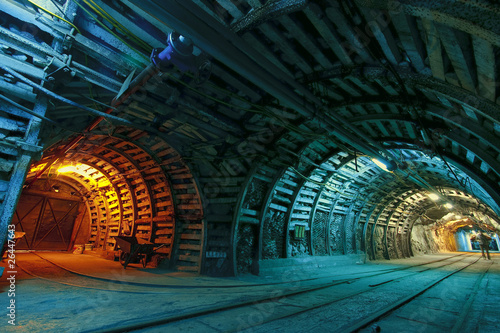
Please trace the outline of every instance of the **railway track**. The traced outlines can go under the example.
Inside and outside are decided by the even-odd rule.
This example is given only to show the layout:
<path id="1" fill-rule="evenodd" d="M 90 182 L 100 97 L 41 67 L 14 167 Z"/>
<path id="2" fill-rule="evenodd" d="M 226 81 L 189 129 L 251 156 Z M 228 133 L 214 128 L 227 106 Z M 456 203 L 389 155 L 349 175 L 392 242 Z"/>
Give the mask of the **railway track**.
<path id="1" fill-rule="evenodd" d="M 392 283 L 407 281 L 413 276 L 424 273 L 434 273 L 447 267 L 453 272 L 458 271 L 471 264 L 469 255 L 458 255 L 413 266 L 386 270 L 374 273 L 364 272 L 346 279 L 340 279 L 312 286 L 309 285 L 295 290 L 276 289 L 264 297 L 256 297 L 237 302 L 188 311 L 178 314 L 168 314 L 163 317 L 127 325 L 104 328 L 98 332 L 117 332 L 139 331 L 150 332 L 172 332 L 186 330 L 186 326 L 196 331 L 202 329 L 206 332 L 220 332 L 253 331 L 258 332 L 261 326 L 278 320 L 302 314 L 341 302 L 346 301 L 356 296 L 361 296 L 378 288 L 385 288 Z M 207 323 L 224 326 L 207 330 Z"/>
<path id="2" fill-rule="evenodd" d="M 468 269 L 480 259 L 460 269 L 453 271 L 416 293 L 408 296 L 393 304 L 378 311 L 367 318 L 353 325 L 341 328 L 338 332 L 357 332 L 364 328 L 370 327 L 366 332 L 375 330 L 379 327 L 383 326 L 392 328 L 397 327 L 409 327 L 409 322 L 415 324 L 415 318 L 408 318 L 403 308 L 412 301 L 426 302 L 426 293 L 441 287 L 440 294 L 449 294 L 453 291 L 449 285 L 453 288 L 460 285 L 464 287 L 463 277 L 458 281 L 450 281 L 457 278 L 457 273 L 464 271 Z M 444 326 L 438 327 L 440 330 L 455 333 L 464 332 L 465 323 L 466 319 L 469 314 L 472 304 L 475 300 L 479 290 L 481 283 L 492 265 L 492 260 L 481 266 L 474 276 L 469 276 L 470 283 L 464 285 L 471 286 L 471 290 L 464 303 L 457 306 L 455 298 L 449 297 L 442 300 L 440 306 L 436 308 L 430 307 L 425 310 L 426 316 L 420 319 L 418 325 L 422 327 L 429 326 L 436 328 L 435 321 L 441 312 L 445 309 L 449 312 L 455 313 L 455 319 L 453 325 L 448 327 Z M 448 286 L 442 286 L 444 281 L 448 282 Z"/>
<path id="3" fill-rule="evenodd" d="M 375 307 L 363 320 L 357 320 L 356 326 L 347 322 L 339 327 L 339 332 L 358 331 L 403 306 L 426 291 L 475 263 L 476 256 L 465 254 L 459 254 L 411 266 L 398 267 L 375 270 L 362 270 L 355 273 L 331 275 L 292 281 L 285 281 L 267 284 L 255 284 L 224 286 L 216 292 L 233 296 L 232 301 L 216 302 L 199 307 L 188 307 L 173 314 L 169 314 L 150 320 L 134 318 L 133 324 L 104 327 L 100 328 L 100 332 L 124 332 L 129 331 L 162 332 L 168 329 L 168 333 L 182 330 L 186 327 L 200 328 L 211 322 L 214 327 L 224 323 L 213 332 L 232 332 L 239 331 L 266 332 L 268 325 L 272 326 L 292 316 L 306 316 L 315 311 L 321 311 L 325 308 L 335 306 L 340 308 L 355 298 L 364 298 L 380 289 L 388 290 L 399 288 L 403 285 L 411 285 L 412 278 L 425 276 L 426 283 L 417 290 L 397 298 L 388 305 Z M 158 285 L 136 282 L 128 282 L 98 278 L 71 271 L 37 254 L 33 254 L 49 266 L 50 270 L 34 273 L 20 263 L 20 268 L 37 278 L 78 288 L 88 288 L 116 292 L 140 294 L 182 294 L 213 295 L 214 285 L 196 286 Z M 53 278 L 55 270 L 57 279 Z M 99 330 L 93 329 L 89 331 L 95 332 Z"/>
<path id="4" fill-rule="evenodd" d="M 373 270 L 351 273 L 347 275 L 337 274 L 318 277 L 299 279 L 288 281 L 280 281 L 272 283 L 236 284 L 212 285 L 190 285 L 168 284 L 158 284 L 135 282 L 95 276 L 74 271 L 54 262 L 35 252 L 30 252 L 30 255 L 36 256 L 36 259 L 41 259 L 44 264 L 32 265 L 34 267 L 28 267 L 24 264 L 31 260 L 25 260 L 17 261 L 18 267 L 22 269 L 25 273 L 36 278 L 43 279 L 55 283 L 63 284 L 75 287 L 114 291 L 129 291 L 134 292 L 134 290 L 124 290 L 125 287 L 135 288 L 142 288 L 137 293 L 144 293 L 144 288 L 159 289 L 164 289 L 168 288 L 177 289 L 199 289 L 218 288 L 222 289 L 233 288 L 260 287 L 267 286 L 293 284 L 292 289 L 297 289 L 296 285 L 305 282 L 312 283 L 316 281 L 318 287 L 329 286 L 333 283 L 342 283 L 364 277 L 376 276 L 386 274 L 397 271 L 404 271 L 416 267 L 433 264 L 448 260 L 452 258 L 461 257 L 466 254 L 460 254 L 412 266 L 383 269 L 374 272 Z M 118 288 L 107 288 L 114 285 L 121 286 Z M 326 284 L 320 281 L 329 280 Z M 80 278 L 75 282 L 75 277 Z M 71 278 L 71 282 L 67 281 Z"/>

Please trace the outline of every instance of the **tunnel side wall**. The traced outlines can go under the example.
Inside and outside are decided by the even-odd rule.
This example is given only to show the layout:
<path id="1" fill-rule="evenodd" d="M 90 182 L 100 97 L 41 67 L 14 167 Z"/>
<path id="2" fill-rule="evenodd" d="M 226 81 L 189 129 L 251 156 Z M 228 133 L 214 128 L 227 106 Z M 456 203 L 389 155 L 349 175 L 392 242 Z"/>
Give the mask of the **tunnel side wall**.
<path id="1" fill-rule="evenodd" d="M 441 230 L 435 230 L 428 226 L 420 225 L 418 224 L 413 227 L 412 234 L 411 244 L 414 255 L 423 254 L 436 253 L 446 251 L 456 251 L 456 246 L 454 240 L 453 235 L 451 235 L 452 240 L 447 238 L 450 238 L 450 234 Z"/>

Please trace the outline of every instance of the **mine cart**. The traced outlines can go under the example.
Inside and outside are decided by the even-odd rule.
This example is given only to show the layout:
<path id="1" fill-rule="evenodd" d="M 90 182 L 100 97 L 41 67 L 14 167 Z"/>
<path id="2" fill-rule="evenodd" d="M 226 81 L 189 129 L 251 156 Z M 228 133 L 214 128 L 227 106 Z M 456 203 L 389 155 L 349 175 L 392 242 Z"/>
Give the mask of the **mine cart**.
<path id="1" fill-rule="evenodd" d="M 148 256 L 154 253 L 155 248 L 155 244 L 145 240 L 141 238 L 128 236 L 115 236 L 116 242 L 120 249 L 119 260 L 125 269 L 130 262 L 134 262 L 140 260 L 143 266 L 146 267 Z"/>

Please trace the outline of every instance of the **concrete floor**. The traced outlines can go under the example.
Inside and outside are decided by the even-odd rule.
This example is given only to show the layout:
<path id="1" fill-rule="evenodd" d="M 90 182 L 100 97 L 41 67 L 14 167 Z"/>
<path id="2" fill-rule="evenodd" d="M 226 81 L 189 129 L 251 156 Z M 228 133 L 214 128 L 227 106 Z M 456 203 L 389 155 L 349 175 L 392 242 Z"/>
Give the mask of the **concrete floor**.
<path id="1" fill-rule="evenodd" d="M 313 271 L 310 266 L 298 267 L 284 267 L 266 271 L 265 276 L 246 275 L 234 278 L 215 278 L 143 267 L 135 263 L 125 269 L 118 263 L 87 254 L 78 255 L 54 252 L 16 253 L 17 273 L 9 274 L 6 259 L 1 262 L 5 270 L 0 282 L 0 307 L 5 312 L 0 327 L 6 332 L 76 332 L 119 331 L 144 322 L 155 321 L 160 325 L 140 330 L 146 332 L 325 332 L 342 331 L 416 291 L 423 285 L 446 274 L 453 266 L 438 268 L 447 260 L 454 261 L 462 258 L 471 263 L 481 257 L 475 252 L 466 258 L 455 253 L 418 256 L 410 259 L 353 264 L 340 258 L 331 257 L 331 263 Z M 376 322 L 383 332 L 448 332 L 459 327 L 467 332 L 500 332 L 499 305 L 500 299 L 500 255 L 494 254 L 491 261 L 482 260 L 420 295 L 394 312 Z M 250 305 L 223 312 L 216 312 L 167 324 L 159 322 L 163 318 L 184 315 L 246 301 Z M 387 271 L 440 260 L 445 260 L 425 267 L 437 268 L 408 277 L 416 268 L 393 272 Z M 284 297 L 288 293 L 329 284 L 338 281 L 337 285 L 313 292 Z M 9 324 L 8 308 L 10 300 L 15 300 L 15 326 Z M 15 274 L 15 296 L 9 296 L 11 285 L 5 278 Z M 271 295 L 276 297 L 272 302 L 260 303 L 256 302 Z M 331 301 L 336 302 L 320 306 Z"/>

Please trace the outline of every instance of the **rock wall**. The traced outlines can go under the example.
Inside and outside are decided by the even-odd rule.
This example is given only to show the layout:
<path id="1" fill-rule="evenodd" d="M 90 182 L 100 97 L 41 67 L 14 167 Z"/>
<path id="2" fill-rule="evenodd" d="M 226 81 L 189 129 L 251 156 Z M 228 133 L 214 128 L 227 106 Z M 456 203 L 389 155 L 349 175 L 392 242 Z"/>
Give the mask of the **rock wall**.
<path id="1" fill-rule="evenodd" d="M 442 235 L 438 232 L 434 230 L 429 226 L 424 226 L 419 224 L 415 224 L 412 230 L 412 235 L 411 244 L 414 255 L 420 254 L 424 254 L 435 253 L 442 251 L 446 251 L 446 247 Z"/>

